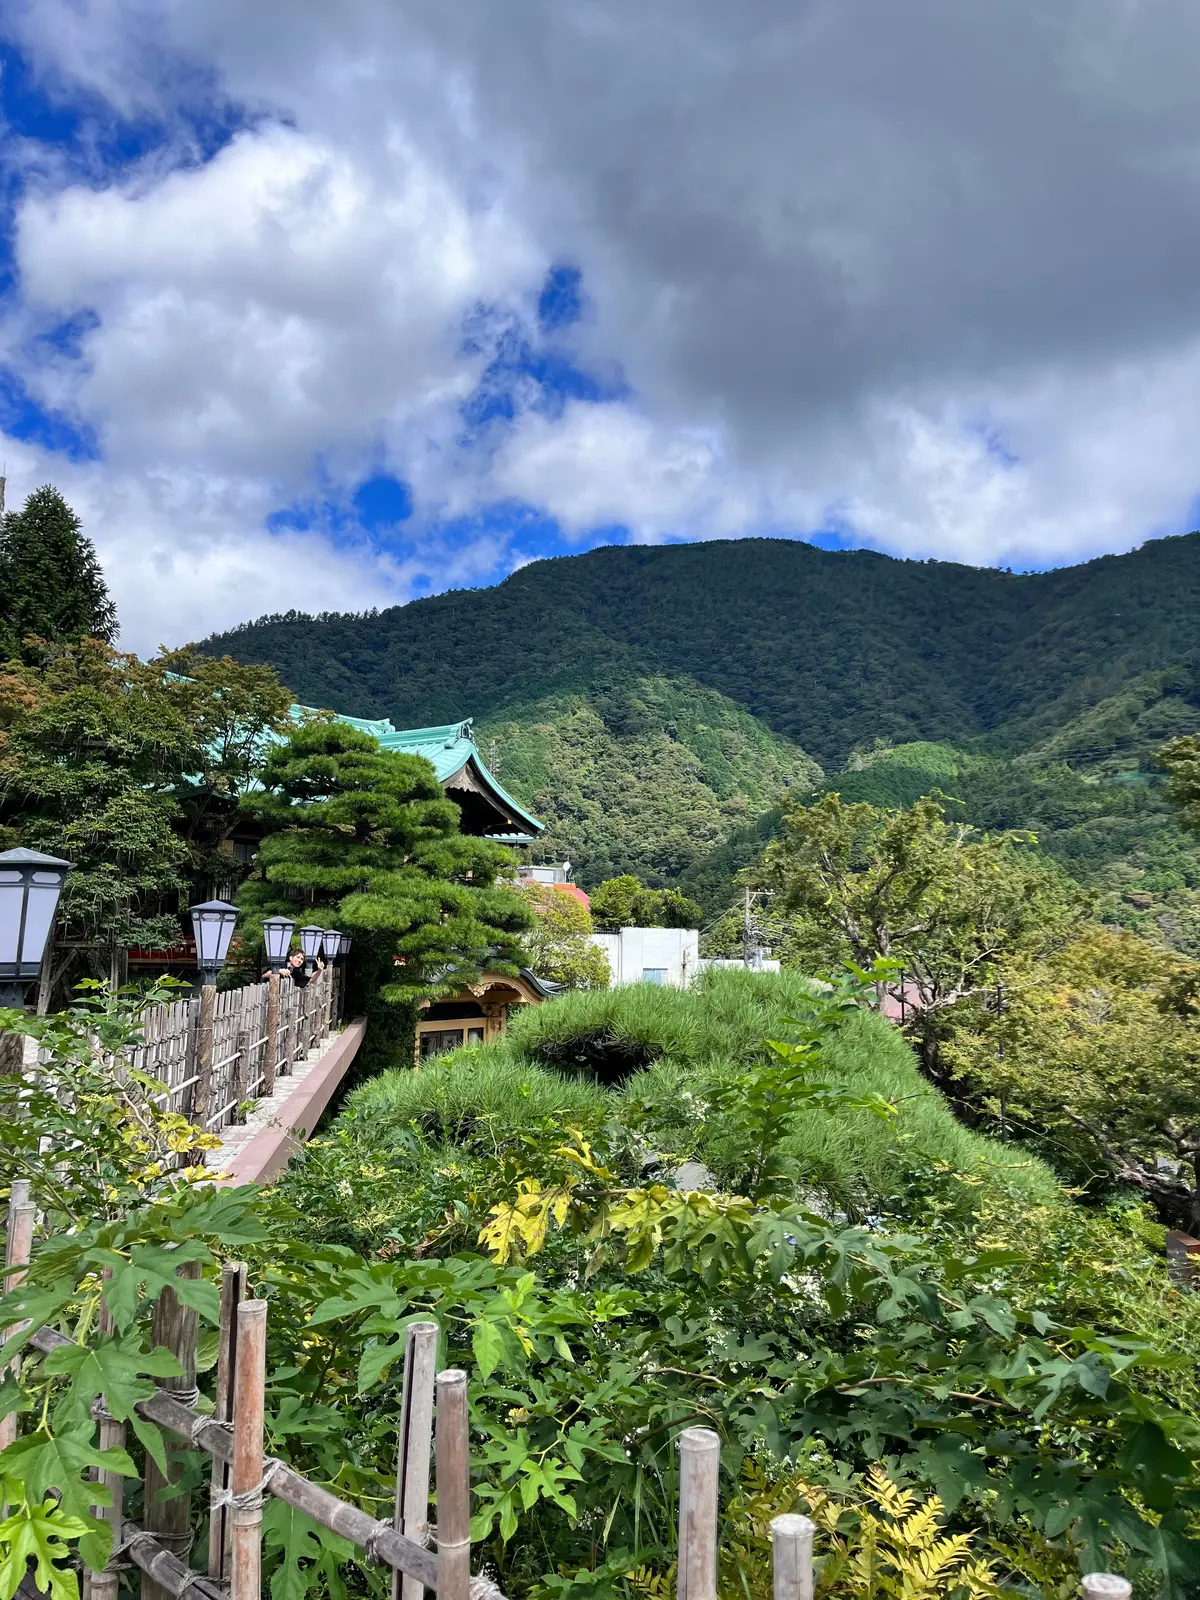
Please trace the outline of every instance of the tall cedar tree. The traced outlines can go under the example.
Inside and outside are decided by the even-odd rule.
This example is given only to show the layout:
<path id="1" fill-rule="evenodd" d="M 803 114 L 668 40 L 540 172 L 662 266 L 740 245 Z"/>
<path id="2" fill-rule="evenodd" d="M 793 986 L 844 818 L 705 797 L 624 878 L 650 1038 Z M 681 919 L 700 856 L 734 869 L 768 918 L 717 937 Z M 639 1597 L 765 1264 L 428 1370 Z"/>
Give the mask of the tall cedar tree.
<path id="1" fill-rule="evenodd" d="M 460 833 L 458 807 L 446 798 L 430 764 L 422 758 L 383 751 L 373 737 L 338 722 L 315 722 L 301 727 L 268 754 L 261 777 L 264 793 L 255 806 L 269 830 L 256 860 L 260 871 L 243 885 L 238 902 L 255 920 L 275 912 L 336 927 L 353 935 L 350 1003 L 365 1007 L 373 1025 L 373 1059 L 395 1050 L 411 1022 L 414 1001 L 473 981 L 484 967 L 516 972 L 521 956 L 520 935 L 533 918 L 522 897 L 496 883 L 512 859 L 505 847 Z"/>
<path id="2" fill-rule="evenodd" d="M 117 633 L 117 616 L 92 542 L 82 534 L 80 519 L 53 486 L 45 485 L 29 495 L 20 511 L 7 514 L 0 523 L 0 655 L 18 657 L 28 636 L 55 642 L 76 642 L 88 636 L 110 643 Z"/>
<path id="3" fill-rule="evenodd" d="M 239 794 L 255 780 L 266 730 L 287 727 L 290 696 L 267 669 L 205 658 L 197 678 L 180 676 L 193 664 L 186 653 L 175 652 L 144 663 L 91 637 L 75 645 L 42 646 L 37 665 L 14 663 L 0 670 L 0 849 L 16 844 L 45 850 L 74 862 L 61 902 L 57 970 L 65 978 L 68 960 L 91 954 L 93 967 L 119 979 L 122 950 L 173 943 L 182 931 L 178 910 L 189 880 L 227 880 L 238 868 L 220 848 L 238 811 Z"/>

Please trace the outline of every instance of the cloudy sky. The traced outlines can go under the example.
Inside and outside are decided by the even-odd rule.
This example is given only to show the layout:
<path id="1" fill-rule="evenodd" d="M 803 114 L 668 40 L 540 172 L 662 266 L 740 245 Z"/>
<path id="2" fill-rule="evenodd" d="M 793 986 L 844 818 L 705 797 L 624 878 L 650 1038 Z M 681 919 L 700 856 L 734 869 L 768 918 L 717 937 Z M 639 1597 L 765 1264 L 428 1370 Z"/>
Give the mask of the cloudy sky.
<path id="1" fill-rule="evenodd" d="M 130 649 L 178 642 L 272 609 L 360 608 L 498 578 L 530 558 L 606 543 L 777 534 L 1018 568 L 1059 564 L 1194 525 L 1200 468 L 1200 6 L 1185 0 L 547 0 L 7 0 L 1 65 L 0 420 L 10 506 L 40 482 L 55 481 L 80 510 L 106 564 Z"/>

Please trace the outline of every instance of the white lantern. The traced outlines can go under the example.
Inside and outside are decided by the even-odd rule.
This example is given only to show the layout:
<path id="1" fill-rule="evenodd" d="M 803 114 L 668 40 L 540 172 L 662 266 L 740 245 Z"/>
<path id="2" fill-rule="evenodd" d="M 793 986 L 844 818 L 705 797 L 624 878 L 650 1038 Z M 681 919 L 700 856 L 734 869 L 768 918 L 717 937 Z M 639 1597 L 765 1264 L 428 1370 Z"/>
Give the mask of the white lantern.
<path id="1" fill-rule="evenodd" d="M 323 933 L 322 949 L 327 962 L 332 962 L 337 959 L 340 951 L 341 937 L 340 931 L 333 929 L 325 929 Z"/>
<path id="2" fill-rule="evenodd" d="M 320 954 L 325 930 L 317 925 L 308 925 L 299 929 L 299 936 L 302 950 L 307 962 L 314 962 Z"/>
<path id="3" fill-rule="evenodd" d="M 65 877 L 72 863 L 23 847 L 0 853 L 0 1004 L 23 1006 L 27 989 L 38 978 Z"/>
<path id="4" fill-rule="evenodd" d="M 221 900 L 213 900 L 189 908 L 193 926 L 198 964 L 206 985 L 215 985 L 219 971 L 224 965 L 239 913 L 237 907 Z"/>
<path id="5" fill-rule="evenodd" d="M 286 963 L 295 924 L 293 920 L 280 916 L 265 919 L 262 926 L 267 962 L 271 970 L 278 972 Z"/>

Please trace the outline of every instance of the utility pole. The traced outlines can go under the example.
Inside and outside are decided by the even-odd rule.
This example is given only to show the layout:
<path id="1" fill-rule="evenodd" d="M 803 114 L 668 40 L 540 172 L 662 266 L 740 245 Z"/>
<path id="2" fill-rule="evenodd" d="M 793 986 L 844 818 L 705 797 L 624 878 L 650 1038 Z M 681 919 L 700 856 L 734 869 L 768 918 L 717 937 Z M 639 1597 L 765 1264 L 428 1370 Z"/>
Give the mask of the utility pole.
<path id="1" fill-rule="evenodd" d="M 750 970 L 750 954 L 752 929 L 751 924 L 751 913 L 752 897 L 750 888 L 746 887 L 744 891 L 743 942 L 743 957 L 745 970 Z"/>

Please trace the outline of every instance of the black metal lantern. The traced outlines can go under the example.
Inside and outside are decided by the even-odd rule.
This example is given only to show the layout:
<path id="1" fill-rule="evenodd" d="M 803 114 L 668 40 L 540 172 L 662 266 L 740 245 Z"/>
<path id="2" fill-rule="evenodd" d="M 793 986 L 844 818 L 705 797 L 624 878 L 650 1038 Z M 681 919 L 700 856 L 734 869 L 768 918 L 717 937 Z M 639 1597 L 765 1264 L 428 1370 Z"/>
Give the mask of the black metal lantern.
<path id="1" fill-rule="evenodd" d="M 239 913 L 237 907 L 220 900 L 213 900 L 189 908 L 193 926 L 198 964 L 206 986 L 216 985 L 218 971 L 224 966 Z"/>
<path id="2" fill-rule="evenodd" d="M 299 936 L 303 953 L 307 963 L 315 962 L 321 951 L 325 930 L 317 925 L 308 925 L 299 929 Z"/>
<path id="3" fill-rule="evenodd" d="M 27 989 L 38 978 L 65 877 L 72 863 L 23 847 L 0 853 L 0 1004 L 17 1007 L 23 1006 Z"/>
<path id="4" fill-rule="evenodd" d="M 343 931 L 340 936 L 339 958 L 344 961 L 348 955 L 351 947 L 352 937 Z"/>
<path id="5" fill-rule="evenodd" d="M 280 916 L 265 919 L 262 926 L 267 963 L 271 971 L 278 972 L 287 962 L 291 939 L 295 925 L 293 920 Z"/>
<path id="6" fill-rule="evenodd" d="M 341 935 L 340 931 L 335 929 L 324 929 L 322 946 L 324 955 L 327 962 L 331 963 L 337 960 L 340 951 Z"/>

